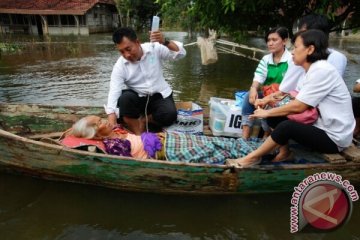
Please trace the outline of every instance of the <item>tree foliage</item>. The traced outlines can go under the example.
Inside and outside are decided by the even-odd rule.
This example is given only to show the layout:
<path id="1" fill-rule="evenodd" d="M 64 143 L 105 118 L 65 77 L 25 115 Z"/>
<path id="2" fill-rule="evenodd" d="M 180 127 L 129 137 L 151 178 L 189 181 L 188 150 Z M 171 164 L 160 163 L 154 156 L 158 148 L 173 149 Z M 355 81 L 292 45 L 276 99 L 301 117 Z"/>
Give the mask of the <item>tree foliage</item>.
<path id="1" fill-rule="evenodd" d="M 176 0 L 157 0 L 157 3 L 161 5 L 161 11 L 164 17 L 172 22 L 181 22 L 183 27 L 191 24 L 191 28 L 201 28 L 205 29 L 210 28 L 216 29 L 231 34 L 239 32 L 255 30 L 266 30 L 272 27 L 280 25 L 285 26 L 292 30 L 293 25 L 300 17 L 309 13 L 317 13 L 326 15 L 331 21 L 332 31 L 338 31 L 342 29 L 352 29 L 360 27 L 360 0 Z M 346 25 L 343 24 L 346 19 Z"/>
<path id="2" fill-rule="evenodd" d="M 193 13 L 193 1 L 187 0 L 156 0 L 156 2 L 161 8 L 160 10 L 164 25 L 167 27 L 179 28 L 185 29 L 191 31 L 195 30 L 198 20 L 195 13 Z"/>
<path id="3" fill-rule="evenodd" d="M 330 20 L 331 24 L 331 31 L 339 31 L 343 29 L 355 29 L 360 27 L 360 0 L 116 0 L 122 21 L 122 25 L 135 25 L 136 28 L 145 28 L 150 22 L 151 16 L 159 13 L 163 21 L 163 25 L 172 28 L 181 28 L 185 30 L 194 31 L 205 30 L 210 28 L 233 35 L 241 34 L 245 32 L 252 31 L 267 30 L 272 27 L 277 26 L 285 26 L 289 29 L 293 28 L 294 24 L 300 17 L 309 13 L 325 14 Z"/>
<path id="4" fill-rule="evenodd" d="M 116 0 L 117 6 L 121 19 L 122 26 L 134 26 L 137 30 L 147 28 L 150 21 L 152 15 L 156 15 L 159 11 L 160 5 L 156 4 L 154 0 Z"/>
<path id="5" fill-rule="evenodd" d="M 359 20 L 360 1 L 356 0 L 224 0 L 220 1 L 214 0 L 196 0 L 195 11 L 201 15 L 201 25 L 205 27 L 219 28 L 220 27 L 228 31 L 247 30 L 268 29 L 277 25 L 282 25 L 291 29 L 296 20 L 303 15 L 313 12 L 326 15 L 331 20 L 332 26 L 332 31 L 336 31 L 342 29 L 342 23 L 346 18 L 348 22 L 347 28 L 354 28 L 359 27 L 360 19 Z"/>

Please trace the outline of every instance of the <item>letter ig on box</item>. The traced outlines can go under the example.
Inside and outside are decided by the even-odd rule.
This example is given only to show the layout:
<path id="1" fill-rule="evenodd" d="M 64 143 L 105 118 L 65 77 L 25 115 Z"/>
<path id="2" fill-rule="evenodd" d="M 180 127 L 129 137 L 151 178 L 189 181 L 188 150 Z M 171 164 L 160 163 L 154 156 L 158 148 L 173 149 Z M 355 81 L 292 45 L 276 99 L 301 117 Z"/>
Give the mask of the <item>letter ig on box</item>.
<path id="1" fill-rule="evenodd" d="M 242 132 L 241 125 L 241 108 L 235 105 L 235 100 L 221 98 L 211 97 L 209 102 L 210 108 L 210 113 L 209 126 L 214 136 L 222 136 L 237 137 L 241 137 Z"/>

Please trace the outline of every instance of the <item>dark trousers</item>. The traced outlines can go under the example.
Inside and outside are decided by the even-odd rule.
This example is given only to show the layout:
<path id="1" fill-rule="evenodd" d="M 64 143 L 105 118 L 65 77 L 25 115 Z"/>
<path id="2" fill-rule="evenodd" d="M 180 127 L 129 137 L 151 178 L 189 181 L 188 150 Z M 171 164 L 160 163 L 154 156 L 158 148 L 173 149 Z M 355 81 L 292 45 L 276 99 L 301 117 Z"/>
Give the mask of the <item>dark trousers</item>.
<path id="1" fill-rule="evenodd" d="M 304 124 L 289 120 L 285 117 L 275 117 L 273 118 L 268 118 L 267 121 L 270 127 L 274 129 L 271 135 L 272 139 L 279 145 L 285 145 L 291 139 L 302 145 L 310 148 L 313 150 L 324 153 L 339 153 L 338 148 L 336 144 L 329 138 L 325 131 L 311 125 Z"/>
<path id="2" fill-rule="evenodd" d="M 359 118 L 360 116 L 360 97 L 352 97 L 352 104 L 354 116 L 355 118 Z"/>
<path id="3" fill-rule="evenodd" d="M 177 110 L 172 95 L 164 99 L 160 93 L 153 94 L 152 96 L 140 97 L 134 90 L 122 90 L 122 94 L 118 101 L 118 105 L 120 109 L 120 115 L 121 117 L 125 116 L 131 118 L 138 118 L 142 116 L 148 115 L 152 115 L 153 122 L 155 122 L 158 126 L 163 127 L 169 126 L 175 122 L 177 118 Z"/>

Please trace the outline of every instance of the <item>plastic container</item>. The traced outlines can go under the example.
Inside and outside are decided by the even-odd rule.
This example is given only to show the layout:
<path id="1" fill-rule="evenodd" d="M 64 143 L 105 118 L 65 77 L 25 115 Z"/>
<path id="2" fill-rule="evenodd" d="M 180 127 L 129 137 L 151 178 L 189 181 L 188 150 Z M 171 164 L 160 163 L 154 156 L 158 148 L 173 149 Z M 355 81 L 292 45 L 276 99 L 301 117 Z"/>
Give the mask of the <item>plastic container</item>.
<path id="1" fill-rule="evenodd" d="M 159 30 L 160 18 L 157 16 L 153 16 L 152 21 L 151 31 L 157 31 Z"/>
<path id="2" fill-rule="evenodd" d="M 211 97 L 209 102 L 210 110 L 209 122 L 209 126 L 214 136 L 222 136 L 237 137 L 241 137 L 242 130 L 241 129 L 241 109 L 235 105 L 235 100 L 221 98 Z"/>

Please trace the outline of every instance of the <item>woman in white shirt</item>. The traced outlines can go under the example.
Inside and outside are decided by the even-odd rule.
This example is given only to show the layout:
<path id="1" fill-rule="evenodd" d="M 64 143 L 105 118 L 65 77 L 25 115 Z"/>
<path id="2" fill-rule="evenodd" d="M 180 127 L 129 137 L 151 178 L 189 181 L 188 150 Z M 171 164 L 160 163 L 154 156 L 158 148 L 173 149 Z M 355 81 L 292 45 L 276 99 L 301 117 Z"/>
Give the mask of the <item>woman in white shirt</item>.
<path id="1" fill-rule="evenodd" d="M 355 122 L 351 106 L 351 97 L 345 84 L 337 70 L 329 63 L 326 60 L 328 56 L 328 40 L 325 34 L 319 30 L 307 30 L 309 31 L 298 32 L 294 37 L 295 40 L 293 53 L 293 60 L 295 64 L 301 66 L 305 69 L 306 75 L 301 88 L 295 99 L 286 105 L 280 107 L 267 110 L 258 108 L 251 117 L 256 118 L 265 118 L 282 117 L 272 133 L 260 147 L 243 158 L 234 160 L 229 160 L 228 164 L 235 164 L 241 167 L 251 166 L 260 162 L 262 156 L 269 153 L 277 148 L 281 149 L 273 161 L 281 161 L 288 158 L 291 153 L 287 146 L 289 140 L 291 139 L 318 152 L 327 153 L 338 153 L 351 144 L 353 131 L 355 126 Z M 300 113 L 311 107 L 317 107 L 319 111 L 319 117 L 316 122 L 311 125 L 300 123 L 285 119 L 286 115 Z"/>

